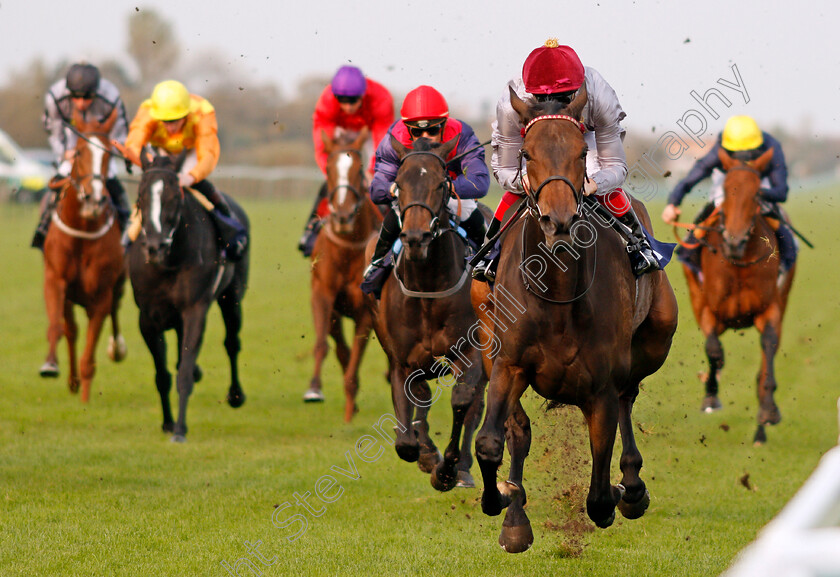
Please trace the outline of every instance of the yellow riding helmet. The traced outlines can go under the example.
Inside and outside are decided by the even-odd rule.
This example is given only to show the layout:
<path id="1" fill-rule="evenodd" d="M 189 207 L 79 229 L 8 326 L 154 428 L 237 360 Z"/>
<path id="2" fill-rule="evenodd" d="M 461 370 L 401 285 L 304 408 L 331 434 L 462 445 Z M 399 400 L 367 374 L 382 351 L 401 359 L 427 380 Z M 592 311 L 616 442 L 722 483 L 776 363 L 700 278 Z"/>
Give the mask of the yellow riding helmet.
<path id="1" fill-rule="evenodd" d="M 150 114 L 154 119 L 162 121 L 171 121 L 180 119 L 184 117 L 189 113 L 190 105 L 190 96 L 189 92 L 183 84 L 174 80 L 167 80 L 156 85 L 152 93 Z"/>
<path id="2" fill-rule="evenodd" d="M 762 133 L 754 119 L 748 116 L 733 116 L 727 121 L 723 131 L 721 145 L 726 150 L 733 152 L 758 149 L 763 143 L 763 137 Z"/>

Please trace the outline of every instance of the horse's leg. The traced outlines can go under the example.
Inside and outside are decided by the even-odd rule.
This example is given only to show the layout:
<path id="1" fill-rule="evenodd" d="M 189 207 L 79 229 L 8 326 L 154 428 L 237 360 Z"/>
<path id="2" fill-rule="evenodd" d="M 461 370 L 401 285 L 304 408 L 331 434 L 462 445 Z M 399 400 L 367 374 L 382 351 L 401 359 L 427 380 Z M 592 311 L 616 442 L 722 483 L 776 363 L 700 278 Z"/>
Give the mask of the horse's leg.
<path id="1" fill-rule="evenodd" d="M 95 355 L 97 343 L 105 321 L 111 309 L 111 294 L 107 292 L 94 300 L 95 304 L 87 309 L 88 323 L 85 346 L 80 363 L 81 385 L 81 402 L 88 402 L 92 382 L 96 369 Z"/>
<path id="2" fill-rule="evenodd" d="M 502 462 L 505 439 L 505 423 L 527 387 L 527 383 L 522 370 L 511 366 L 497 358 L 494 363 L 487 396 L 487 410 L 483 424 L 476 438 L 476 454 L 484 484 L 482 499 L 482 509 L 485 514 L 492 516 L 497 515 L 515 499 L 519 492 L 519 488 L 506 482 L 496 484 L 497 471 Z"/>
<path id="3" fill-rule="evenodd" d="M 711 413 L 722 408 L 718 395 L 718 381 L 719 371 L 724 367 L 724 354 L 719 338 L 720 331 L 710 309 L 706 308 L 701 315 L 701 330 L 706 337 L 705 349 L 709 365 L 709 369 L 705 384 L 705 396 L 701 407 L 704 412 Z"/>
<path id="4" fill-rule="evenodd" d="M 246 397 L 240 383 L 238 373 L 238 355 L 241 349 L 241 344 L 239 336 L 242 324 L 241 293 L 233 282 L 217 300 L 221 311 L 225 327 L 225 336 L 224 345 L 230 365 L 231 382 L 226 399 L 231 408 L 238 408 L 244 404 Z"/>
<path id="5" fill-rule="evenodd" d="M 484 399 L 487 380 L 483 373 L 476 388 L 471 405 L 466 414 L 464 424 L 464 435 L 461 446 L 461 456 L 457 468 L 457 482 L 456 486 L 462 488 L 471 488 L 475 487 L 475 483 L 470 471 L 473 463 L 472 448 L 473 437 L 484 411 L 485 403 Z"/>
<path id="6" fill-rule="evenodd" d="M 586 502 L 588 516 L 598 527 L 605 528 L 610 526 L 615 518 L 615 508 L 622 497 L 623 488 L 610 485 L 610 467 L 618 420 L 619 400 L 612 387 L 608 387 L 606 391 L 581 407 L 588 424 L 592 457 L 592 470 L 590 487 Z"/>
<path id="7" fill-rule="evenodd" d="M 765 424 L 775 425 L 781 421 L 781 414 L 774 400 L 774 393 L 777 387 L 774 364 L 774 359 L 779 347 L 781 332 L 781 315 L 780 308 L 774 304 L 762 315 L 755 320 L 755 324 L 761 335 L 762 363 L 757 380 L 757 394 L 759 402 L 758 427 L 754 439 L 755 444 L 762 444 L 766 442 L 766 435 L 764 429 Z"/>
<path id="8" fill-rule="evenodd" d="M 310 402 L 315 401 L 323 401 L 321 377 L 322 365 L 329 351 L 327 336 L 331 331 L 331 325 L 335 300 L 335 294 L 326 294 L 327 288 L 321 289 L 314 285 L 312 291 L 311 306 L 315 331 L 315 344 L 313 349 L 314 363 L 313 375 L 310 381 L 308 390 L 304 395 L 304 401 Z"/>
<path id="9" fill-rule="evenodd" d="M 174 425 L 169 396 L 171 388 L 171 375 L 167 367 L 167 349 L 163 331 L 158 330 L 149 316 L 141 312 L 140 319 L 140 330 L 146 344 L 152 356 L 155 367 L 155 377 L 156 385 L 161 401 L 163 416 L 162 431 L 167 432 L 174 432 Z"/>
<path id="10" fill-rule="evenodd" d="M 508 450 L 511 456 L 511 465 L 507 485 L 519 488 L 507 509 L 498 543 L 507 553 L 519 553 L 527 550 L 533 542 L 534 538 L 530 522 L 524 509 L 527 499 L 523 484 L 524 468 L 524 462 L 530 450 L 531 438 L 530 420 L 519 401 L 506 421 L 506 438 Z"/>
<path id="11" fill-rule="evenodd" d="M 330 328 L 330 335 L 333 339 L 336 346 L 336 356 L 344 374 L 349 364 L 351 352 L 344 337 L 342 322 L 342 316 L 334 309 L 333 309 L 329 326 Z"/>
<path id="12" fill-rule="evenodd" d="M 432 473 L 443 457 L 429 434 L 428 414 L 431 407 L 432 393 L 427 381 L 422 378 L 416 381 L 412 390 L 413 397 L 418 402 L 412 403 L 414 415 L 412 423 L 419 445 L 418 468 L 425 473 Z"/>
<path id="13" fill-rule="evenodd" d="M 112 329 L 112 334 L 110 338 L 107 351 L 109 358 L 115 362 L 120 362 L 126 357 L 127 351 L 126 341 L 121 333 L 118 317 L 118 312 L 120 304 L 124 291 L 125 276 L 121 275 L 113 288 L 110 314 Z"/>
<path id="14" fill-rule="evenodd" d="M 622 443 L 622 453 L 620 459 L 620 468 L 623 474 L 621 484 L 626 489 L 618 505 L 619 510 L 625 518 L 634 519 L 641 517 L 648 508 L 650 501 L 649 493 L 639 474 L 643 464 L 643 458 L 636 444 L 633 430 L 631 414 L 633 405 L 638 394 L 638 383 L 632 391 L 626 392 L 619 397 L 618 419 Z"/>
<path id="15" fill-rule="evenodd" d="M 176 382 L 179 398 L 179 411 L 172 438 L 173 442 L 185 442 L 188 429 L 186 416 L 188 401 L 193 389 L 194 381 L 194 371 L 202 342 L 206 322 L 207 306 L 195 305 L 188 312 L 182 313 L 183 331 L 180 349 L 180 358 Z"/>
<path id="16" fill-rule="evenodd" d="M 69 389 L 73 393 L 78 393 L 80 386 L 80 381 L 78 371 L 78 362 L 76 352 L 76 348 L 78 333 L 78 326 L 75 319 L 74 306 L 69 300 L 65 300 L 64 307 L 64 329 L 67 342 L 69 355 L 68 360 L 69 373 L 68 382 Z M 86 402 L 86 399 L 81 399 Z"/>
<path id="17" fill-rule="evenodd" d="M 409 369 L 393 361 L 389 361 L 391 369 L 391 381 L 392 399 L 397 419 L 406 429 L 396 429 L 395 449 L 400 458 L 408 462 L 415 462 L 419 459 L 420 447 L 415 432 L 412 417 L 414 406 L 407 396 L 404 388 L 409 374 Z"/>
<path id="18" fill-rule="evenodd" d="M 39 370 L 41 377 L 58 377 L 59 371 L 57 352 L 57 345 L 65 331 L 64 320 L 64 305 L 66 298 L 66 282 L 62 279 L 47 266 L 45 270 L 44 294 L 48 323 L 47 333 L 48 351 L 45 361 Z M 71 392 L 74 392 L 71 386 Z"/>
<path id="19" fill-rule="evenodd" d="M 349 362 L 344 372 L 345 408 L 345 422 L 350 422 L 353 416 L 358 410 L 356 402 L 356 398 L 359 386 L 358 373 L 361 361 L 368 342 L 368 338 L 372 329 L 372 319 L 369 313 L 365 312 L 356 318 L 352 348 L 351 349 Z"/>
<path id="20" fill-rule="evenodd" d="M 431 483 L 434 488 L 440 491 L 448 491 L 455 487 L 458 479 L 456 467 L 460 462 L 462 456 L 461 439 L 461 433 L 464 428 L 466 416 L 473 404 L 483 372 L 480 362 L 481 357 L 473 354 L 475 363 L 464 372 L 462 372 L 462 363 L 455 363 L 454 373 L 450 376 L 445 378 L 454 378 L 458 375 L 464 375 L 457 379 L 451 391 L 451 404 L 453 416 L 449 443 L 444 451 L 443 459 L 436 467 L 431 477 Z"/>

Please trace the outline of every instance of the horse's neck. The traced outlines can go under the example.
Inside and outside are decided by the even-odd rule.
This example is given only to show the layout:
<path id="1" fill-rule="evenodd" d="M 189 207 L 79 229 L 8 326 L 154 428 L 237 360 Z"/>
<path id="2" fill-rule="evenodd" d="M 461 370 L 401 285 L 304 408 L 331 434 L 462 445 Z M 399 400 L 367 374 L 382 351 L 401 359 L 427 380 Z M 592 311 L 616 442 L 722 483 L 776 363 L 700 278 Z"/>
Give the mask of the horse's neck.
<path id="1" fill-rule="evenodd" d="M 401 259 L 401 275 L 406 285 L 410 289 L 429 292 L 445 290 L 454 285 L 463 273 L 466 265 L 464 245 L 455 231 L 441 232 L 440 236 L 433 240 L 430 246 L 427 258 L 422 261 L 410 261 L 404 257 L 405 251 Z"/>

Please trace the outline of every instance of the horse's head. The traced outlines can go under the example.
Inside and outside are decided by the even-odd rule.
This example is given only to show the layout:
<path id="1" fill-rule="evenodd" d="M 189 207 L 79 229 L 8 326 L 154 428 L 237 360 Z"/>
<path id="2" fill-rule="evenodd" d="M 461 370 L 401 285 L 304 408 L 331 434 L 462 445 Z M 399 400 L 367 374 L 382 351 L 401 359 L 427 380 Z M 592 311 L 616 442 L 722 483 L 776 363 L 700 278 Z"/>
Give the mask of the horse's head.
<path id="1" fill-rule="evenodd" d="M 402 225 L 400 238 L 405 248 L 406 257 L 410 260 L 424 260 L 427 256 L 430 243 L 438 236 L 443 229 L 449 228 L 447 205 L 450 194 L 450 182 L 445 159 L 457 145 L 457 138 L 442 144 L 434 144 L 426 138 L 420 138 L 415 141 L 413 150 L 407 148 L 391 136 L 391 143 L 400 158 L 400 166 L 395 179 L 395 193 L 398 199 Z"/>
<path id="2" fill-rule="evenodd" d="M 325 150 L 328 155 L 327 168 L 327 183 L 328 199 L 331 211 L 330 216 L 337 233 L 351 233 L 355 218 L 365 202 L 367 193 L 364 189 L 364 171 L 362 155 L 362 148 L 369 135 L 369 131 L 366 126 L 354 139 L 350 140 L 339 138 L 331 141 L 323 130 L 321 136 L 325 146 Z"/>
<path id="3" fill-rule="evenodd" d="M 116 106 L 104 123 L 94 120 L 86 121 L 78 110 L 74 110 L 73 124 L 80 135 L 77 140 L 70 181 L 76 192 L 80 204 L 79 215 L 86 220 L 97 220 L 109 204 L 109 200 L 105 183 L 108 177 L 111 152 L 109 134 L 117 119 L 118 111 Z"/>
<path id="4" fill-rule="evenodd" d="M 514 90 L 509 88 L 511 104 L 525 127 L 523 144 L 520 153 L 526 164 L 529 186 L 527 192 L 532 213 L 536 216 L 550 246 L 556 241 L 568 235 L 580 203 L 586 171 L 586 157 L 588 150 L 583 137 L 583 126 L 580 120 L 583 108 L 587 100 L 585 85 L 579 91 L 571 103 L 566 104 L 549 100 L 529 105 L 518 97 Z"/>
<path id="5" fill-rule="evenodd" d="M 147 260 L 154 265 L 163 265 L 169 257 L 174 236 L 180 224 L 184 199 L 182 190 L 179 184 L 178 173 L 186 155 L 184 150 L 176 159 L 164 154 L 151 159 L 145 152 L 141 154 L 141 165 L 144 171 L 138 188 L 138 206 L 142 216 L 144 244 Z"/>
<path id="6" fill-rule="evenodd" d="M 756 159 L 751 161 L 738 160 L 729 155 L 724 149 L 720 147 L 719 158 L 726 174 L 723 186 L 724 198 L 721 208 L 723 227 L 723 252 L 729 258 L 739 259 L 743 257 L 747 244 L 755 226 L 757 216 L 759 211 L 758 198 L 762 173 L 772 159 L 774 149 L 769 149 Z"/>

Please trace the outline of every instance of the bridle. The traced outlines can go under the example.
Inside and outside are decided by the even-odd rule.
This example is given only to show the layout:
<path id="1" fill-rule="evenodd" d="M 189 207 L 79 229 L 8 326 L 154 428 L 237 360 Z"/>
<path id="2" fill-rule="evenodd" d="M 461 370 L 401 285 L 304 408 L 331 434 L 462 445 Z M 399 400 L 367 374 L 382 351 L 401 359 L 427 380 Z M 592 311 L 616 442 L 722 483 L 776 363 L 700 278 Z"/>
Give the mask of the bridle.
<path id="1" fill-rule="evenodd" d="M 347 190 L 352 193 L 356 200 L 349 215 L 338 219 L 342 222 L 351 223 L 359 213 L 362 207 L 366 197 L 358 188 L 349 183 L 347 184 L 339 184 L 327 191 L 327 196 L 331 209 L 329 218 L 337 218 L 337 210 L 333 203 L 333 196 L 340 190 Z M 351 154 L 357 156 L 359 160 L 359 169 L 358 173 L 363 183 L 364 179 L 364 171 L 362 163 L 362 155 L 361 151 L 354 149 L 346 149 L 333 152 L 330 156 L 331 158 L 340 154 Z"/>
<path id="2" fill-rule="evenodd" d="M 447 162 L 437 154 L 431 151 L 411 151 L 402 158 L 401 164 L 411 156 L 431 156 L 440 162 L 446 176 L 434 190 L 445 190 L 442 196 L 441 205 L 436 211 L 427 204 L 419 201 L 411 202 L 400 208 L 400 227 L 402 228 L 404 218 L 409 208 L 418 207 L 422 208 L 429 212 L 432 218 L 430 224 L 430 230 L 433 240 L 450 228 L 441 228 L 439 215 L 443 213 L 448 199 L 449 184 L 450 180 L 447 168 Z"/>
<path id="3" fill-rule="evenodd" d="M 161 242 L 161 246 L 170 247 L 174 239 L 174 235 L 180 226 L 182 218 L 182 209 L 178 211 L 176 220 L 169 233 Z M 144 176 L 153 173 L 162 173 L 173 176 L 177 178 L 177 173 L 173 168 L 155 167 L 149 167 L 143 171 Z M 146 194 L 142 195 L 138 193 L 138 206 L 140 203 L 141 196 L 147 196 L 151 187 L 152 181 L 145 188 Z M 175 184 L 183 203 L 184 197 L 184 191 L 182 186 Z M 144 236 L 146 236 L 146 219 L 144 218 L 144 225 L 141 230 Z"/>
<path id="4" fill-rule="evenodd" d="M 572 190 L 576 205 L 576 211 L 579 213 L 580 206 L 584 190 L 584 182 L 577 186 L 567 177 L 562 175 L 552 175 L 544 179 L 534 190 L 531 186 L 526 189 L 530 211 L 538 218 L 541 214 L 538 204 L 539 195 L 545 186 L 554 181 L 562 181 Z M 545 120 L 561 120 L 571 122 L 585 135 L 586 129 L 584 124 L 572 116 L 556 114 L 538 116 L 529 121 L 525 127 L 521 129 L 521 134 L 524 139 L 528 132 L 535 123 Z M 521 181 L 522 162 L 524 158 L 524 147 L 519 150 L 518 172 Z M 584 181 L 588 179 L 584 174 Z"/>
<path id="5" fill-rule="evenodd" d="M 746 267 L 751 266 L 765 260 L 772 254 L 772 251 L 767 255 L 760 256 L 753 260 L 749 261 L 743 261 L 735 260 L 724 254 L 721 255 L 732 265 L 738 267 Z M 728 169 L 727 173 L 735 171 L 746 171 L 755 175 L 761 180 L 761 173 L 753 167 L 748 164 L 738 164 Z M 753 214 L 749 228 L 745 238 L 750 238 L 754 234 L 761 208 L 760 203 L 756 203 L 757 207 Z M 726 231 L 725 224 L 725 216 L 722 204 L 719 211 L 719 226 L 709 228 L 723 237 L 723 233 Z M 712 252 L 716 252 L 713 247 L 707 245 Z M 757 191 L 755 197 L 759 195 Z"/>

